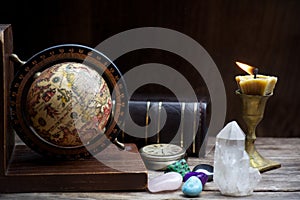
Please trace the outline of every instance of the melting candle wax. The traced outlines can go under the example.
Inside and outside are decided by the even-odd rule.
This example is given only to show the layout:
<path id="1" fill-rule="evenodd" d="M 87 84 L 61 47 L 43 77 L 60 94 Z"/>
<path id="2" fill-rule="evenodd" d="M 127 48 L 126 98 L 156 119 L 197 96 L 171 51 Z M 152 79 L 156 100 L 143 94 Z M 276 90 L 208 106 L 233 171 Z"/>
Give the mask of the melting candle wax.
<path id="1" fill-rule="evenodd" d="M 257 74 L 257 75 L 253 73 L 258 69 L 253 67 L 242 63 L 236 62 L 237 65 L 244 70 L 250 74 L 251 75 L 244 75 L 236 76 L 235 78 L 240 89 L 241 93 L 249 95 L 260 95 L 264 96 L 273 93 L 277 80 L 277 77 L 264 75 Z"/>
<path id="2" fill-rule="evenodd" d="M 261 75 L 257 75 L 255 79 L 252 75 L 246 75 L 242 76 L 236 76 L 236 80 L 242 93 L 244 94 L 253 95 L 262 95 L 262 96 L 270 94 L 273 92 L 275 85 L 277 81 L 277 78 L 272 76 Z"/>

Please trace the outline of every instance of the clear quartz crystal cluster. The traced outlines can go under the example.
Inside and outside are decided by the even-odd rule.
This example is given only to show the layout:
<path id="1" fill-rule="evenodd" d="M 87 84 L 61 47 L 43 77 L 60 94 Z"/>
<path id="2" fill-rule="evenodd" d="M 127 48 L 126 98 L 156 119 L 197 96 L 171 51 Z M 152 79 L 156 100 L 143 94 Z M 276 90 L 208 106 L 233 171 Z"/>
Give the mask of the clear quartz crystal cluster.
<path id="1" fill-rule="evenodd" d="M 221 193 L 221 194 L 231 196 L 246 196 L 252 194 L 255 186 L 257 185 L 261 178 L 261 176 L 258 170 L 250 167 L 249 157 L 245 149 L 245 135 L 237 123 L 234 121 L 227 124 L 219 133 L 216 138 L 216 143 L 214 159 L 214 181 L 217 185 Z"/>

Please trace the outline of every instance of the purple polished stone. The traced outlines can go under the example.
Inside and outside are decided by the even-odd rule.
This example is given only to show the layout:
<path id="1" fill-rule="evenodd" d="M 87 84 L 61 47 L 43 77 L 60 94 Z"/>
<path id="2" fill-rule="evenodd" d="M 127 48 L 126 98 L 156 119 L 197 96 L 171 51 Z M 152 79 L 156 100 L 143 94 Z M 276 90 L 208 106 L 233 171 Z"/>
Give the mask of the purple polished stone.
<path id="1" fill-rule="evenodd" d="M 199 178 L 201 181 L 203 186 L 204 186 L 208 179 L 208 175 L 204 174 L 206 173 L 200 172 L 189 172 L 184 176 L 183 181 L 183 182 L 187 181 L 191 176 L 195 176 Z"/>

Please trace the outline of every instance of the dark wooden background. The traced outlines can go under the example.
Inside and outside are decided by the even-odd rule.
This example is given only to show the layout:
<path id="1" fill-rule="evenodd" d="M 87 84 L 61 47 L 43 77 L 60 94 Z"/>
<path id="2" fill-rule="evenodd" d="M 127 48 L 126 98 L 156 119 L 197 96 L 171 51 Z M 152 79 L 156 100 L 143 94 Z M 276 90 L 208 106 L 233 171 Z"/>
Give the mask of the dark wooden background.
<path id="1" fill-rule="evenodd" d="M 240 100 L 233 94 L 237 87 L 233 77 L 238 74 L 244 74 L 233 64 L 237 60 L 260 67 L 261 73 L 278 76 L 279 80 L 273 95 L 267 105 L 264 120 L 259 124 L 258 136 L 287 137 L 300 137 L 299 79 L 300 67 L 300 0 L 187 0 L 164 0 L 160 1 L 150 0 L 62 0 L 40 1 L 23 1 L 11 0 L 0 3 L 0 23 L 12 23 L 14 39 L 14 52 L 18 54 L 21 59 L 25 60 L 40 51 L 53 45 L 68 43 L 76 43 L 94 47 L 102 41 L 115 34 L 132 28 L 152 26 L 172 29 L 183 33 L 194 39 L 206 49 L 218 67 L 220 71 L 225 84 L 227 96 L 227 113 L 226 122 L 233 120 L 243 123 L 240 117 Z M 194 76 L 188 63 L 174 55 L 167 52 L 156 50 L 141 50 L 124 55 L 116 62 L 123 73 L 132 67 L 142 63 L 155 62 L 163 63 L 173 67 L 181 72 L 191 81 L 193 86 L 200 96 L 204 96 L 208 94 L 201 77 Z M 168 91 L 164 88 L 156 89 L 145 87 L 138 91 L 142 94 L 146 92 L 150 94 L 154 91 L 160 94 Z"/>

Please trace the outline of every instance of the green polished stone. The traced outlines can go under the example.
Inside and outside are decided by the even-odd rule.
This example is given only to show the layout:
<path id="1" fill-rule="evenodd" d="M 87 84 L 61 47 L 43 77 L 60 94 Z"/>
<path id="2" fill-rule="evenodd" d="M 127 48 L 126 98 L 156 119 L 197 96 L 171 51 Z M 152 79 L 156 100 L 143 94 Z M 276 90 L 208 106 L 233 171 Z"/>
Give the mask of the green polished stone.
<path id="1" fill-rule="evenodd" d="M 181 159 L 181 160 L 175 162 L 167 166 L 167 168 L 165 172 L 165 173 L 172 172 L 176 172 L 181 174 L 183 178 L 185 175 L 185 174 L 191 171 L 188 164 L 187 163 L 185 159 Z"/>

